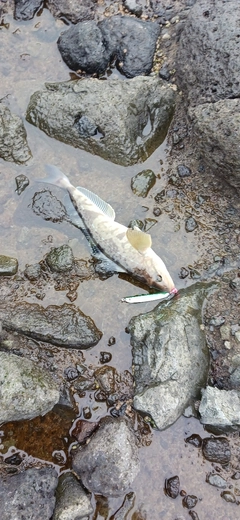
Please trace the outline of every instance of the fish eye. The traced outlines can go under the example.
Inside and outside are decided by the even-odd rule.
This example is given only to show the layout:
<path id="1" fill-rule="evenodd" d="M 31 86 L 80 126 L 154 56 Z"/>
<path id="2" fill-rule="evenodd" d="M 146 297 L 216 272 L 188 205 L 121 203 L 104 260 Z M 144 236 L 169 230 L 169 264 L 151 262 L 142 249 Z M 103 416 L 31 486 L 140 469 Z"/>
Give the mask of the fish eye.
<path id="1" fill-rule="evenodd" d="M 156 280 L 157 282 L 161 282 L 162 280 L 162 276 L 158 274 L 156 278 Z"/>

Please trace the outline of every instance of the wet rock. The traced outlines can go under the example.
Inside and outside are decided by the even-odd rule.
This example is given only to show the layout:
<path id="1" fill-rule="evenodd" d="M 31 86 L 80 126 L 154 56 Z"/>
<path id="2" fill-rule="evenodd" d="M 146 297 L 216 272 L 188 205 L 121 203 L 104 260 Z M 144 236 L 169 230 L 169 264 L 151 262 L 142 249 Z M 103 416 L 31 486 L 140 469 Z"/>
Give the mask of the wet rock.
<path id="1" fill-rule="evenodd" d="M 177 498 L 177 497 L 179 493 L 180 481 L 178 476 L 175 476 L 165 480 L 165 492 L 169 497 L 174 499 Z"/>
<path id="2" fill-rule="evenodd" d="M 63 204 L 54 196 L 52 194 L 49 190 L 44 190 L 40 192 L 36 192 L 32 200 L 32 208 L 35 214 L 41 217 L 46 220 L 50 220 L 53 222 L 60 222 L 67 218 L 67 213 L 65 208 Z"/>
<path id="3" fill-rule="evenodd" d="M 18 263 L 17 259 L 5 256 L 6 255 L 0 255 L 0 276 L 10 276 L 16 274 L 18 269 Z"/>
<path id="4" fill-rule="evenodd" d="M 187 277 L 189 274 L 189 270 L 187 268 L 183 267 L 180 269 L 179 278 L 183 279 Z"/>
<path id="5" fill-rule="evenodd" d="M 27 135 L 22 121 L 20 117 L 16 115 L 11 113 L 8 107 L 4 105 L 0 101 L 0 157 L 6 161 L 14 162 L 20 164 L 27 162 L 31 157 L 31 152 L 28 146 L 27 139 Z"/>
<path id="6" fill-rule="evenodd" d="M 114 393 L 116 389 L 115 382 L 117 376 L 117 372 L 115 368 L 108 366 L 95 370 L 95 377 L 102 391 L 108 393 Z"/>
<path id="7" fill-rule="evenodd" d="M 37 12 L 43 5 L 43 0 L 14 0 L 15 5 L 14 14 L 14 18 L 17 20 L 31 20 Z"/>
<path id="8" fill-rule="evenodd" d="M 111 336 L 108 341 L 108 346 L 112 346 L 115 345 L 116 342 L 116 338 L 113 336 Z"/>
<path id="9" fill-rule="evenodd" d="M 234 496 L 233 493 L 232 493 L 229 491 L 224 491 L 221 493 L 221 497 L 227 502 L 234 503 L 236 502 L 236 500 Z"/>
<path id="10" fill-rule="evenodd" d="M 41 469 L 31 468 L 18 474 L 8 477 L 0 478 L 0 492 L 1 514 L 1 520 L 18 519 L 27 518 L 33 520 L 41 520 L 51 518 L 54 510 L 55 502 L 55 498 L 54 494 L 57 486 L 58 479 L 56 470 L 49 466 Z"/>
<path id="11" fill-rule="evenodd" d="M 100 352 L 100 356 L 99 360 L 101 364 L 109 363 L 110 362 L 112 358 L 112 354 L 108 352 Z"/>
<path id="12" fill-rule="evenodd" d="M 92 434 L 98 428 L 99 424 L 98 422 L 91 422 L 84 420 L 78 419 L 75 423 L 73 430 L 71 431 L 71 435 L 75 438 L 76 438 L 80 445 L 81 444 L 86 442 L 86 441 Z"/>
<path id="13" fill-rule="evenodd" d="M 54 405 L 58 402 L 60 395 L 58 386 L 48 372 L 39 368 L 36 364 L 29 360 L 12 354 L 8 354 L 4 352 L 0 352 L 0 366 L 1 398 L 0 423 L 26 419 L 31 419 L 39 415 L 44 415 L 53 408 Z"/>
<path id="14" fill-rule="evenodd" d="M 160 69 L 159 74 L 160 78 L 164 80 L 169 81 L 171 76 L 171 75 L 169 71 L 168 65 L 166 64 L 164 64 Z"/>
<path id="15" fill-rule="evenodd" d="M 185 224 L 185 228 L 187 232 L 191 232 L 195 230 L 198 226 L 198 225 L 194 217 L 190 216 L 190 217 L 186 219 Z"/>
<path id="16" fill-rule="evenodd" d="M 197 434 L 192 434 L 192 435 L 186 438 L 185 441 L 185 442 L 190 444 L 194 446 L 195 447 L 200 448 L 202 445 L 202 438 Z"/>
<path id="17" fill-rule="evenodd" d="M 131 336 L 135 389 L 134 405 L 136 409 L 150 414 L 159 429 L 164 429 L 177 420 L 186 407 L 191 397 L 198 395 L 199 389 L 203 386 L 206 379 L 208 368 L 208 354 L 204 332 L 200 329 L 201 319 L 201 310 L 205 298 L 211 290 L 211 286 L 197 284 L 192 287 L 180 292 L 181 297 L 159 305 L 151 312 L 132 318 L 128 326 Z"/>
<path id="18" fill-rule="evenodd" d="M 106 159 L 125 166 L 143 161 L 159 146 L 165 137 L 173 114 L 175 94 L 171 88 L 165 85 L 156 77 L 137 77 L 131 80 L 122 81 L 116 80 L 101 81 L 93 78 L 56 84 L 47 84 L 45 90 L 33 93 L 27 111 L 27 120 L 52 137 L 76 147 L 101 156 Z M 79 135 L 78 121 L 81 116 L 86 116 L 94 122 L 98 130 L 104 137 L 100 139 L 96 136 L 85 138 Z"/>
<path id="19" fill-rule="evenodd" d="M 19 196 L 26 188 L 29 184 L 29 180 L 25 175 L 21 174 L 15 178 L 17 188 L 16 191 Z"/>
<path id="20" fill-rule="evenodd" d="M 87 520 L 92 512 L 93 514 L 93 508 L 91 504 L 90 498 L 79 482 L 71 472 L 62 474 L 59 478 L 58 483 L 56 491 L 56 505 L 52 519 L 53 520 L 81 520 L 79 519 Z"/>
<path id="21" fill-rule="evenodd" d="M 39 279 L 41 275 L 41 268 L 40 264 L 36 263 L 38 264 L 27 265 L 24 271 L 24 275 L 31 281 L 35 281 Z"/>
<path id="22" fill-rule="evenodd" d="M 192 173 L 190 168 L 184 165 L 178 165 L 177 168 L 177 172 L 179 176 L 180 177 L 182 178 L 190 176 L 191 174 Z"/>
<path id="23" fill-rule="evenodd" d="M 218 427 L 225 427 L 240 426 L 240 402 L 239 393 L 235 390 L 219 390 L 219 388 L 207 386 L 207 388 L 202 391 L 202 397 L 199 409 L 202 424 L 211 425 Z"/>
<path id="24" fill-rule="evenodd" d="M 239 480 L 240 478 L 240 471 L 238 471 L 232 475 L 231 478 L 235 480 Z"/>
<path id="25" fill-rule="evenodd" d="M 206 482 L 207 482 L 213 486 L 220 488 L 226 488 L 227 486 L 227 481 L 219 475 L 217 474 L 208 474 L 206 477 Z"/>
<path id="26" fill-rule="evenodd" d="M 64 376 L 69 380 L 67 381 L 71 381 L 75 379 L 79 376 L 79 373 L 76 367 L 74 367 L 68 366 L 64 371 Z"/>
<path id="27" fill-rule="evenodd" d="M 135 494 L 132 492 L 131 492 L 127 494 L 126 495 L 122 504 L 118 510 L 110 517 L 110 520 L 124 520 L 127 518 L 128 514 L 134 506 L 135 498 Z M 141 520 L 139 517 L 137 518 L 140 520 Z"/>
<path id="28" fill-rule="evenodd" d="M 214 102 L 226 98 L 233 99 L 239 98 L 240 94 L 239 76 L 240 68 L 240 58 L 239 47 L 237 39 L 239 32 L 239 23 L 238 2 L 231 0 L 227 2 L 223 0 L 218 0 L 217 5 L 214 0 L 198 0 L 190 11 L 181 34 L 178 53 L 178 57 L 176 62 L 178 79 L 181 88 L 188 96 L 192 104 L 205 103 L 210 101 Z M 230 151 L 228 137 L 228 150 Z M 205 50 L 208 49 L 207 56 Z"/>
<path id="29" fill-rule="evenodd" d="M 209 324 L 210 325 L 215 327 L 219 327 L 223 324 L 225 323 L 225 317 L 220 315 L 215 315 L 217 316 L 214 316 L 210 319 Z"/>
<path id="30" fill-rule="evenodd" d="M 51 306 L 44 308 L 37 304 L 22 303 L 17 305 L 10 310 L 6 309 L 0 310 L 0 317 L 2 320 L 3 329 L 14 331 L 32 337 L 38 340 L 48 342 L 61 347 L 86 349 L 97 344 L 103 334 L 97 328 L 91 318 L 83 314 L 80 309 L 72 305 L 65 304 L 61 306 Z"/>
<path id="31" fill-rule="evenodd" d="M 50 252 L 46 257 L 46 261 L 48 265 L 52 271 L 61 272 L 69 271 L 73 266 L 74 260 L 72 249 L 67 245 L 64 245 L 57 248 L 52 248 Z"/>
<path id="32" fill-rule="evenodd" d="M 134 434 L 124 418 L 114 419 L 108 417 L 101 421 L 98 429 L 87 446 L 75 453 L 73 459 L 73 470 L 80 476 L 84 486 L 94 493 L 101 494 L 108 497 L 120 496 L 128 490 L 139 471 L 139 466 L 138 451 Z"/>
<path id="33" fill-rule="evenodd" d="M 182 503 L 184 508 L 191 509 L 195 507 L 198 501 L 198 498 L 196 496 L 192 495 L 187 495 L 183 498 Z"/>
<path id="34" fill-rule="evenodd" d="M 146 197 L 148 194 L 150 190 L 154 185 L 156 181 L 156 177 L 153 171 L 151 170 L 144 170 L 133 177 L 132 176 L 131 183 L 131 188 L 134 194 L 140 197 Z"/>
<path id="35" fill-rule="evenodd" d="M 234 187 L 240 188 L 240 152 L 239 148 L 240 132 L 240 104 L 239 99 L 226 99 L 212 103 L 203 104 L 189 110 L 189 114 L 193 124 L 194 132 L 198 145 L 198 149 L 202 156 L 205 166 L 213 170 L 218 177 L 221 176 Z"/>
<path id="36" fill-rule="evenodd" d="M 54 17 L 68 20 L 74 24 L 78 22 L 91 19 L 94 17 L 96 4 L 96 0 L 46 0 L 46 6 Z"/>
<path id="37" fill-rule="evenodd" d="M 159 33 L 159 25 L 155 23 L 142 21 L 126 16 L 115 16 L 105 19 L 97 24 L 93 21 L 83 22 L 71 27 L 60 36 L 58 42 L 58 47 L 62 57 L 65 62 L 71 69 L 76 71 L 80 69 L 90 74 L 101 74 L 105 72 L 110 62 L 116 59 L 116 65 L 123 74 L 130 78 L 140 75 L 149 74 L 152 66 L 156 43 Z"/>
<path id="38" fill-rule="evenodd" d="M 216 438 L 207 438 L 203 439 L 202 449 L 204 457 L 211 462 L 215 462 L 221 464 L 228 464 L 230 460 L 231 456 L 231 452 L 229 442 L 226 438 L 222 437 Z"/>
<path id="39" fill-rule="evenodd" d="M 191 516 L 192 520 L 199 520 L 199 518 L 198 514 L 194 511 L 189 511 L 189 515 Z"/>
<path id="40" fill-rule="evenodd" d="M 162 209 L 161 211 L 160 207 L 155 207 L 154 206 L 153 211 L 154 216 L 158 217 L 159 216 L 162 214 Z"/>

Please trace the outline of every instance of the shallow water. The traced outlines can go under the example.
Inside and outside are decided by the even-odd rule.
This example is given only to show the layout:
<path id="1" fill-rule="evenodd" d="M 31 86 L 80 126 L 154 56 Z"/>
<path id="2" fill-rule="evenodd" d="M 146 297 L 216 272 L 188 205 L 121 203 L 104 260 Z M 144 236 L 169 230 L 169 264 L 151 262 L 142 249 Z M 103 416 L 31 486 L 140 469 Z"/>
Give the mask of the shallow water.
<path id="1" fill-rule="evenodd" d="M 0 214 L 1 226 L 0 231 L 1 253 L 18 258 L 20 270 L 26 265 L 40 261 L 50 248 L 69 243 L 73 249 L 76 258 L 90 258 L 89 247 L 81 232 L 68 223 L 56 224 L 46 222 L 32 212 L 31 203 L 34 193 L 47 186 L 35 181 L 45 177 L 44 164 L 49 163 L 59 166 L 69 177 L 74 185 L 81 185 L 95 192 L 114 207 L 117 221 L 127 225 L 131 219 L 153 218 L 154 196 L 166 186 L 167 157 L 167 146 L 164 142 L 145 163 L 126 168 L 112 164 L 102 159 L 49 138 L 43 132 L 25 122 L 29 144 L 33 157 L 26 166 L 20 166 L 0 160 Z M 200 450 L 184 444 L 184 438 L 193 433 L 199 433 L 202 437 L 207 435 L 197 420 L 181 418 L 165 432 L 153 432 L 150 445 L 140 449 L 141 471 L 133 486 L 136 496 L 134 508 L 126 518 L 130 519 L 134 511 L 141 511 L 143 518 L 150 520 L 172 520 L 178 515 L 188 519 L 188 511 L 182 508 L 180 496 L 174 501 L 163 493 L 164 479 L 177 474 L 180 478 L 181 489 L 198 496 L 199 501 L 195 509 L 201 519 L 236 520 L 239 509 L 235 504 L 227 504 L 220 496 L 220 491 L 205 483 L 206 472 L 212 469 L 211 463 L 204 462 Z M 45 8 L 40 16 L 29 22 L 15 22 L 11 15 L 5 16 L 5 23 L 9 23 L 9 28 L 0 27 L 0 72 L 1 76 L 0 97 L 6 99 L 12 111 L 24 118 L 30 95 L 37 90 L 43 88 L 45 82 L 56 82 L 70 79 L 69 70 L 62 61 L 56 45 L 57 37 L 65 27 L 62 21 L 56 21 Z M 108 337 L 116 337 L 116 344 L 111 348 L 112 358 L 111 364 L 120 372 L 131 369 L 131 352 L 129 337 L 125 330 L 131 316 L 153 309 L 157 302 L 129 306 L 121 302 L 122 297 L 143 291 L 129 282 L 116 275 L 104 281 L 98 279 L 82 282 L 78 290 L 78 297 L 74 304 L 79 306 L 84 313 L 91 316 L 99 329 L 103 332 L 103 337 L 97 346 L 84 352 L 87 363 L 97 365 L 99 358 L 99 351 L 111 349 L 107 345 Z M 180 268 L 199 261 L 205 246 L 204 240 L 195 233 L 186 233 L 183 220 L 179 222 L 170 218 L 168 212 L 163 212 L 151 230 L 154 250 L 163 258 L 178 288 L 191 284 L 192 279 L 181 280 L 178 276 Z M 68 438 L 66 445 L 54 437 L 56 446 L 46 446 L 46 428 L 39 429 L 38 422 L 29 421 L 30 429 L 26 431 L 14 423 L 8 428 L 2 427 L 3 452 L 10 448 L 13 441 L 17 450 L 24 450 L 30 456 L 56 462 L 51 450 L 65 450 L 65 456 L 72 441 L 69 437 L 69 422 L 61 432 L 60 438 Z M 131 177 L 145 168 L 152 169 L 158 177 L 156 184 L 145 200 L 133 195 L 130 186 Z M 69 303 L 65 291 L 56 291 L 50 286 L 41 305 Z M 28 177 L 31 185 L 19 196 L 16 192 L 15 177 L 21 173 Z M 99 511 L 95 519 L 108 518 L 121 505 L 122 499 L 110 501 L 107 517 Z M 106 413 L 105 405 L 99 403 L 92 416 L 93 421 Z M 37 452 L 31 440 L 32 431 L 38 431 L 38 443 L 43 448 Z M 51 186 L 51 192 L 63 200 L 64 192 Z M 41 419 L 42 425 L 50 419 L 50 425 L 54 423 L 54 418 Z M 92 406 L 91 396 L 84 403 Z M 26 301 L 38 302 L 33 296 Z M 210 236 L 208 245 L 212 245 Z"/>

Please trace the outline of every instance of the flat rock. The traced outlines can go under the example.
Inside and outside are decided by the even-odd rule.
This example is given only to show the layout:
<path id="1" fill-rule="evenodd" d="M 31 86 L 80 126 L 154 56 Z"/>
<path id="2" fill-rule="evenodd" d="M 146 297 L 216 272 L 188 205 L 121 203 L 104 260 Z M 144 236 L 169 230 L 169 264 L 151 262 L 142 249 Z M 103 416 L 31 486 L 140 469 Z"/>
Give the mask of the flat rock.
<path id="1" fill-rule="evenodd" d="M 54 493 L 58 482 L 57 473 L 55 469 L 51 467 L 46 467 L 41 469 L 32 468 L 18 474 L 2 478 L 0 475 L 0 492 L 1 514 L 1 520 L 17 519 L 22 520 L 25 518 L 30 520 L 49 520 L 52 516 L 55 504 L 55 498 Z"/>
<path id="2" fill-rule="evenodd" d="M 8 107 L 0 102 L 0 157 L 6 161 L 14 162 L 20 164 L 27 162 L 32 156 L 27 141 L 27 134 L 24 126 L 22 121 L 20 117 L 14 114 L 12 114 Z"/>
<path id="3" fill-rule="evenodd" d="M 17 332 L 24 335 L 34 338 L 40 341 L 48 342 L 61 347 L 85 349 L 96 345 L 101 338 L 102 334 L 97 328 L 91 318 L 83 314 L 80 309 L 72 305 L 65 304 L 61 306 L 49 306 L 45 308 L 37 304 L 21 303 L 10 309 L 0 309 L 0 317 L 2 321 L 2 325 L 4 329 Z"/>
<path id="4" fill-rule="evenodd" d="M 164 429 L 173 423 L 184 411 L 191 397 L 198 396 L 199 388 L 205 385 L 208 369 L 209 360 L 204 331 L 200 328 L 201 322 L 202 307 L 206 296 L 213 290 L 213 285 L 197 284 L 181 292 L 179 297 L 159 305 L 151 312 L 132 318 L 128 327 L 131 335 L 131 339 L 135 385 L 134 407 L 140 411 L 150 414 L 159 429 Z"/>
<path id="5" fill-rule="evenodd" d="M 164 140 L 174 111 L 175 103 L 174 90 L 157 77 L 147 77 L 139 76 L 131 80 L 121 81 L 114 79 L 106 81 L 91 78 L 83 80 L 52 84 L 46 84 L 44 90 L 36 92 L 32 95 L 27 110 L 26 120 L 38 127 L 48 135 L 73 146 L 101 156 L 105 159 L 125 166 L 144 161 Z"/>
<path id="6" fill-rule="evenodd" d="M 93 514 L 93 508 L 91 504 L 90 498 L 80 483 L 73 474 L 70 472 L 62 474 L 59 478 L 58 485 L 56 491 L 56 505 L 52 519 L 53 520 L 87 520 L 92 512 Z"/>
<path id="7" fill-rule="evenodd" d="M 138 450 L 136 443 L 135 435 L 124 418 L 115 419 L 108 417 L 101 421 L 98 429 L 89 442 L 84 448 L 78 449 L 73 458 L 73 469 L 81 478 L 83 485 L 88 489 L 94 493 L 103 495 L 106 497 L 114 497 L 120 496 L 128 491 L 139 470 Z"/>
<path id="8" fill-rule="evenodd" d="M 10 276 L 16 274 L 18 269 L 18 263 L 17 259 L 10 257 L 8 257 L 4 255 L 0 255 L 0 276 Z"/>
<path id="9" fill-rule="evenodd" d="M 219 388 L 207 386 L 207 388 L 202 390 L 202 397 L 199 409 L 199 412 L 201 416 L 201 423 L 218 427 L 236 426 L 240 427 L 240 394 L 235 390 L 219 390 Z"/>
<path id="10" fill-rule="evenodd" d="M 0 423 L 26 419 L 31 419 L 39 415 L 43 415 L 52 409 L 55 404 L 59 401 L 60 395 L 58 386 L 48 372 L 40 368 L 30 360 L 11 354 L 0 352 L 0 392 L 1 398 L 0 419 Z"/>

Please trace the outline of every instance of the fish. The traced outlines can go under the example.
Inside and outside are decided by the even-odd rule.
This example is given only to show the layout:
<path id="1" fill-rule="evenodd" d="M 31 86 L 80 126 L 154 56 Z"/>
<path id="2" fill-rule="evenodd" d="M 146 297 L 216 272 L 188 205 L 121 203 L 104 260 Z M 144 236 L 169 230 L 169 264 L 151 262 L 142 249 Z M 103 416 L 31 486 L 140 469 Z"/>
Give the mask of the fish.
<path id="1" fill-rule="evenodd" d="M 151 301 L 162 300 L 167 300 L 173 297 L 174 295 L 167 292 L 162 292 L 160 293 L 144 294 L 129 296 L 125 297 L 121 299 L 122 302 L 131 303 L 143 303 Z"/>
<path id="2" fill-rule="evenodd" d="M 111 260 L 118 266 L 119 272 L 126 272 L 149 286 L 174 295 L 178 292 L 172 279 L 162 259 L 155 253 L 151 247 L 152 243 L 151 235 L 142 231 L 138 228 L 131 229 L 115 221 L 115 211 L 110 205 L 88 189 L 81 187 L 74 187 L 70 182 L 66 175 L 58 168 L 52 165 L 46 165 L 46 169 L 49 175 L 47 178 L 42 179 L 42 182 L 55 185 L 68 191 L 71 200 L 74 207 L 82 219 L 88 231 L 99 249 Z"/>

